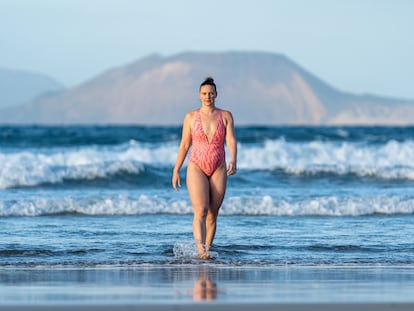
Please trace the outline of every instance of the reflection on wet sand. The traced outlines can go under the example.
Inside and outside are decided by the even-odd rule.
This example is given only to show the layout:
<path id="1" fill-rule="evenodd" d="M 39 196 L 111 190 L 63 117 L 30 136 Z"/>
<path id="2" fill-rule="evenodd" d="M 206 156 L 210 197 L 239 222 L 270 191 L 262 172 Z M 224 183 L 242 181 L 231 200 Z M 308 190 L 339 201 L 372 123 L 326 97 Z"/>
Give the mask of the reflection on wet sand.
<path id="1" fill-rule="evenodd" d="M 207 266 L 203 266 L 199 268 L 197 280 L 195 282 L 192 290 L 193 300 L 196 301 L 211 301 L 217 299 L 217 287 L 216 282 L 214 282 L 210 275 L 209 270 Z"/>
<path id="2" fill-rule="evenodd" d="M 181 306 L 192 310 L 191 302 L 196 302 L 201 309 L 206 310 L 213 305 L 222 307 L 216 310 L 246 310 L 255 304 L 263 306 L 263 310 L 272 310 L 276 306 L 290 306 L 293 311 L 300 304 L 305 311 L 313 304 L 324 304 L 323 310 L 333 310 L 332 304 L 345 306 L 343 310 L 367 309 L 378 310 L 413 310 L 414 276 L 414 267 L 310 267 L 296 266 L 274 267 L 252 267 L 224 266 L 213 262 L 203 263 L 197 265 L 145 266 L 138 266 L 127 269 L 88 268 L 82 269 L 36 269 L 0 269 L 0 310 L 9 310 L 12 304 L 15 310 L 33 311 L 56 310 L 58 306 L 66 306 L 65 310 L 74 310 L 83 305 L 85 311 L 90 307 L 95 306 L 94 310 L 108 305 L 109 310 L 132 310 L 136 309 L 157 310 L 182 310 Z M 388 303 L 388 307 L 378 309 L 377 304 Z M 366 304 L 367 307 L 359 308 L 356 304 Z M 39 307 L 33 309 L 33 302 Z M 397 303 L 400 307 L 392 308 Z"/>
<path id="3" fill-rule="evenodd" d="M 216 299 L 217 297 L 217 289 L 216 282 L 212 281 L 210 277 L 206 271 L 205 271 L 201 273 L 198 279 L 194 284 L 193 291 L 193 297 L 194 301 L 211 301 Z"/>

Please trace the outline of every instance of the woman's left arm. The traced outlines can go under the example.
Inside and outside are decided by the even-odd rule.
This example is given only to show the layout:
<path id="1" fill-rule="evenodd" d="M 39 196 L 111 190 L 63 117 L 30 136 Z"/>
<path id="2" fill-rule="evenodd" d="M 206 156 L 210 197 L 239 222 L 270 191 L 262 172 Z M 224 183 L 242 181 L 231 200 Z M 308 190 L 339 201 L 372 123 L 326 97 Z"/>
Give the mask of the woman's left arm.
<path id="1" fill-rule="evenodd" d="M 237 142 L 235 134 L 234 125 L 234 121 L 231 112 L 227 112 L 225 113 L 226 125 L 226 142 L 227 146 L 230 156 L 230 160 L 228 164 L 227 171 L 227 175 L 230 176 L 236 174 L 237 168 Z"/>

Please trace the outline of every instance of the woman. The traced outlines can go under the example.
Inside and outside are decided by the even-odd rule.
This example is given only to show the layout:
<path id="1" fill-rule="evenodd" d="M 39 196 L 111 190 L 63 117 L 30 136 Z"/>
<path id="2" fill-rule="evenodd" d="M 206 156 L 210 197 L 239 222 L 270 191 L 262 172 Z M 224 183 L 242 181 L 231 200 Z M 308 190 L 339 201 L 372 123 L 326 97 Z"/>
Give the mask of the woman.
<path id="1" fill-rule="evenodd" d="M 217 96 L 217 91 L 213 78 L 209 77 L 200 85 L 199 94 L 201 105 L 199 109 L 189 112 L 184 118 L 181 141 L 178 151 L 176 163 L 173 171 L 172 182 L 173 188 L 178 191 L 177 186 L 181 186 L 179 171 L 184 162 L 190 146 L 191 148 L 187 170 L 186 181 L 187 187 L 194 212 L 193 227 L 194 238 L 196 242 L 199 259 L 210 259 L 209 251 L 215 235 L 218 212 L 223 201 L 226 189 L 227 177 L 236 173 L 237 153 L 237 144 L 235 136 L 233 118 L 230 112 L 219 109 L 215 106 L 215 100 Z M 225 140 L 230 154 L 230 160 L 226 169 L 224 142 Z"/>

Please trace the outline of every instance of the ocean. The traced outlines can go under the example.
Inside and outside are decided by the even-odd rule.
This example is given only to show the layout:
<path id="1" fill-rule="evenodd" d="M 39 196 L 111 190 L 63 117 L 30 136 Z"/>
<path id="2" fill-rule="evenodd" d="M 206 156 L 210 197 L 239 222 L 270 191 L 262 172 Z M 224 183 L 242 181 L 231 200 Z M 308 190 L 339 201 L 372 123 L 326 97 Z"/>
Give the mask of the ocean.
<path id="1" fill-rule="evenodd" d="M 108 310 L 151 308 L 185 310 L 186 305 L 202 301 L 213 301 L 218 310 L 259 308 L 272 311 L 279 304 L 310 304 L 319 310 L 316 304 L 350 304 L 349 309 L 359 309 L 352 304 L 398 303 L 402 309 L 411 310 L 414 299 L 414 162 L 414 127 L 236 127 L 238 143 L 238 174 L 229 178 L 226 196 L 220 212 L 212 260 L 197 260 L 192 234 L 192 210 L 184 182 L 179 192 L 172 190 L 171 176 L 181 135 L 181 127 L 96 126 L 41 127 L 4 126 L 0 128 L 0 309 L 21 310 L 52 310 L 62 307 L 87 310 L 94 306 Z M 185 166 L 180 175 L 185 180 Z"/>
<path id="2" fill-rule="evenodd" d="M 16 271 L 49 271 L 48 278 L 55 271 L 62 280 L 69 277 L 65 270 L 86 274 L 93 269 L 128 269 L 144 269 L 158 267 L 196 270 L 207 265 L 221 281 L 229 279 L 216 271 L 238 271 L 244 281 L 254 281 L 259 275 L 250 271 L 278 271 L 289 268 L 340 269 L 392 269 L 402 267 L 411 273 L 397 274 L 410 284 L 409 293 L 414 293 L 414 236 L 413 232 L 414 214 L 414 127 L 237 127 L 238 153 L 238 174 L 229 178 L 226 196 L 219 215 L 217 232 L 212 251 L 214 260 L 200 261 L 196 257 L 192 234 L 192 210 L 184 182 L 179 192 L 172 190 L 171 176 L 181 135 L 181 127 L 107 126 L 30 127 L 20 126 L 2 126 L 0 132 L 0 280 L 4 293 L 20 282 L 34 282 L 37 274 L 20 278 Z M 119 273 L 112 281 L 122 283 L 123 277 Z M 8 304 L 15 299 L 0 295 Z M 180 176 L 185 179 L 185 164 Z M 396 281 L 394 273 L 388 281 Z"/>

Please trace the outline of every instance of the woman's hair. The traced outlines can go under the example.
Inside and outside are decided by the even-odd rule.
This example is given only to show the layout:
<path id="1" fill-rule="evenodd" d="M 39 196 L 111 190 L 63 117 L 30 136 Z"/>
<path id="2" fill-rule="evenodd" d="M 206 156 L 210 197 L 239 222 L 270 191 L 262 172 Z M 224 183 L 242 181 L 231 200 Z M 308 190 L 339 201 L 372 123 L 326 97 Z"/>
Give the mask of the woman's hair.
<path id="1" fill-rule="evenodd" d="M 214 91 L 217 93 L 216 83 L 215 85 L 214 80 L 213 78 L 209 76 L 210 77 L 205 78 L 205 79 L 200 85 L 200 89 L 201 91 L 201 87 L 205 85 L 210 85 L 214 87 Z"/>

